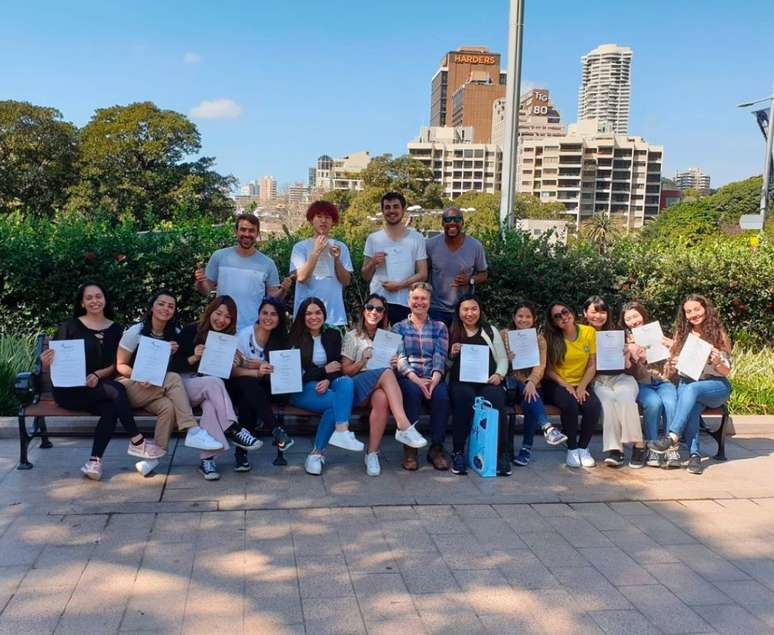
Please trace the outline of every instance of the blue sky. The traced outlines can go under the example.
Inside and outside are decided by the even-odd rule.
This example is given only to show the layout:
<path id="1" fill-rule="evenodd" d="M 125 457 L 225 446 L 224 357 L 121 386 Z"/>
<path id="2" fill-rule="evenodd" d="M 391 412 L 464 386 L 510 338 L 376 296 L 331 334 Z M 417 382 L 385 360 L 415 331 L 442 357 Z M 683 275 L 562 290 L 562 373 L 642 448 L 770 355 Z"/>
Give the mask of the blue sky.
<path id="1" fill-rule="evenodd" d="M 506 52 L 508 3 L 504 0 L 394 0 L 371 3 L 348 1 L 241 2 L 76 0 L 69 3 L 43 1 L 3 2 L 0 36 L 0 98 L 25 100 L 58 108 L 66 119 L 83 126 L 96 108 L 145 100 L 189 114 L 205 102 L 203 113 L 220 114 L 221 118 L 193 117 L 202 135 L 204 154 L 216 157 L 219 170 L 245 180 L 272 173 L 282 182 L 306 179 L 307 169 L 320 154 L 342 155 L 356 150 L 399 155 L 429 117 L 430 80 L 443 54 L 464 44 L 484 45 L 502 54 Z M 576 120 L 581 55 L 602 43 L 613 42 L 633 48 L 631 131 L 665 147 L 665 176 L 677 169 L 699 164 L 713 177 L 713 187 L 761 172 L 764 146 L 752 116 L 735 107 L 739 102 L 768 95 L 774 76 L 774 3 L 770 0 L 672 0 L 626 1 L 526 0 L 523 80 L 549 89 L 565 123 Z"/>

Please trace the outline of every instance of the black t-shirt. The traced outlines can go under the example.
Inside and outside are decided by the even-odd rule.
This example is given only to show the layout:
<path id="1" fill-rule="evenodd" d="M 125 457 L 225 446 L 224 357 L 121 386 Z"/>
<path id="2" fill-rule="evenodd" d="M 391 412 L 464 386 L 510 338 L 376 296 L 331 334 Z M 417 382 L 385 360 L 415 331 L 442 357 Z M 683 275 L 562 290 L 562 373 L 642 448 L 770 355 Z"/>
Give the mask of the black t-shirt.
<path id="1" fill-rule="evenodd" d="M 471 344 L 487 346 L 489 350 L 489 369 L 488 376 L 491 376 L 497 370 L 497 365 L 488 343 L 481 334 L 481 328 L 473 336 L 469 336 L 464 331 L 459 343 L 464 344 Z M 450 374 L 451 381 L 456 382 L 460 382 L 459 378 L 461 354 L 460 352 L 454 359 Z M 493 335 L 488 333 L 490 340 Z"/>
<path id="2" fill-rule="evenodd" d="M 172 357 L 169 369 L 170 371 L 184 374 L 189 373 L 196 373 L 198 370 L 198 361 L 194 366 L 188 362 L 188 358 L 194 354 L 195 348 L 195 340 L 198 327 L 198 323 L 193 323 L 184 327 L 177 336 L 178 350 Z"/>
<path id="3" fill-rule="evenodd" d="M 58 340 L 83 339 L 84 343 L 87 375 L 115 364 L 118 345 L 123 333 L 123 327 L 115 322 L 105 329 L 93 330 L 87 327 L 77 318 L 71 318 L 60 326 L 53 339 Z"/>

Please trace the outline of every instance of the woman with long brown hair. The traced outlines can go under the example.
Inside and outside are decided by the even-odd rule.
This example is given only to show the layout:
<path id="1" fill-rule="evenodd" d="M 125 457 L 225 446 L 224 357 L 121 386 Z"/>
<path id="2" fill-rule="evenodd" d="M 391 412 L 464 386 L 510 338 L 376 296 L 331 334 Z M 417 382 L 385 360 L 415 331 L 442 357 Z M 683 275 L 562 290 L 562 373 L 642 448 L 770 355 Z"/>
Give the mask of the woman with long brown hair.
<path id="1" fill-rule="evenodd" d="M 731 392 L 731 385 L 727 377 L 731 371 L 731 341 L 712 303 L 704 295 L 690 294 L 682 301 L 675 323 L 671 352 L 674 358 L 678 357 L 689 335 L 693 334 L 712 345 L 712 350 L 698 380 L 680 374 L 677 392 L 677 404 L 674 418 L 665 436 L 649 444 L 649 448 L 661 453 L 678 446 L 682 439 L 689 448 L 689 460 L 686 471 L 695 474 L 702 474 L 702 469 L 699 440 L 700 416 L 705 407 L 719 407 L 727 401 Z"/>
<path id="2" fill-rule="evenodd" d="M 171 369 L 180 375 L 191 405 L 201 407 L 202 413 L 200 424 L 211 436 L 223 445 L 223 450 L 214 451 L 201 451 L 199 471 L 205 480 L 216 480 L 220 478 L 215 461 L 215 456 L 228 450 L 230 441 L 236 446 L 248 451 L 260 449 L 262 443 L 237 422 L 237 416 L 222 378 L 198 374 L 198 366 L 204 353 L 207 337 L 210 331 L 232 335 L 236 333 L 237 308 L 233 299 L 227 295 L 217 297 L 208 304 L 200 320 L 183 328 L 177 337 L 178 349 L 171 361 Z"/>

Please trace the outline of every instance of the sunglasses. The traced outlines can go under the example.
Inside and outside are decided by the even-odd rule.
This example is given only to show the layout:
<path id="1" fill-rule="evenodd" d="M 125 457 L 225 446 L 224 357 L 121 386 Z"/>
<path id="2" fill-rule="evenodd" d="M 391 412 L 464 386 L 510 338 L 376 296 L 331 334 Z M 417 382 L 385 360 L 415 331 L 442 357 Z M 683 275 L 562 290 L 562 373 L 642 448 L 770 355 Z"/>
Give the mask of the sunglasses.
<path id="1" fill-rule="evenodd" d="M 551 317 L 554 321 L 558 321 L 564 317 L 569 316 L 571 315 L 571 311 L 567 308 L 563 308 L 562 310 L 556 313 L 553 313 Z"/>
<path id="2" fill-rule="evenodd" d="M 464 219 L 462 215 L 457 215 L 455 216 L 447 216 L 442 218 L 442 222 L 445 224 L 454 223 L 461 223 Z"/>
<path id="3" fill-rule="evenodd" d="M 370 304 L 368 304 L 364 307 L 366 311 L 374 311 L 380 314 L 384 313 L 386 307 Z"/>

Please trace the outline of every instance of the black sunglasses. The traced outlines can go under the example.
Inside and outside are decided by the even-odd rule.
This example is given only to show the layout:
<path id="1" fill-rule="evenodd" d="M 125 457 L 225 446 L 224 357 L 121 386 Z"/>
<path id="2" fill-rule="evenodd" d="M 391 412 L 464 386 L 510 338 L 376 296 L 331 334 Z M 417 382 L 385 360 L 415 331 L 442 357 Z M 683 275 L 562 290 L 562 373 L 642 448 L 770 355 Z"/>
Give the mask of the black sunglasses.
<path id="1" fill-rule="evenodd" d="M 563 308 L 560 312 L 555 313 L 551 316 L 554 321 L 557 321 L 561 319 L 566 316 L 571 315 L 571 311 L 567 308 Z"/>
<path id="2" fill-rule="evenodd" d="M 374 311 L 380 314 L 384 313 L 386 307 L 370 304 L 368 304 L 363 308 L 367 311 Z"/>
<path id="3" fill-rule="evenodd" d="M 454 216 L 447 216 L 442 218 L 442 222 L 445 224 L 453 223 L 459 223 L 463 221 L 464 217 L 461 215 L 458 215 Z"/>

